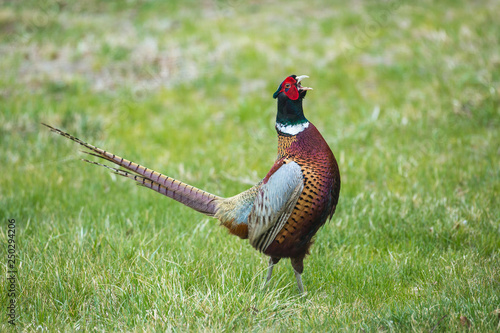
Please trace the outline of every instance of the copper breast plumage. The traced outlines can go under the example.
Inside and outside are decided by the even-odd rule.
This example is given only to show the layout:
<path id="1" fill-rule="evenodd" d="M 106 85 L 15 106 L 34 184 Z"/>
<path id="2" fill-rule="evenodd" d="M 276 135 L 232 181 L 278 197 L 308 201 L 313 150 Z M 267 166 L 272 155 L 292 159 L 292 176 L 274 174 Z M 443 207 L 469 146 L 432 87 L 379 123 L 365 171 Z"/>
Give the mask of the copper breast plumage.
<path id="1" fill-rule="evenodd" d="M 325 141 L 314 125 L 310 124 L 307 129 L 295 136 L 290 136 L 279 133 L 278 150 L 278 159 L 283 158 L 286 162 L 295 161 L 301 168 L 304 179 L 304 187 L 289 219 L 265 252 L 269 256 L 292 257 L 306 255 L 312 238 L 317 231 L 335 211 L 340 189 L 340 180 L 337 163 L 333 154 Z"/>

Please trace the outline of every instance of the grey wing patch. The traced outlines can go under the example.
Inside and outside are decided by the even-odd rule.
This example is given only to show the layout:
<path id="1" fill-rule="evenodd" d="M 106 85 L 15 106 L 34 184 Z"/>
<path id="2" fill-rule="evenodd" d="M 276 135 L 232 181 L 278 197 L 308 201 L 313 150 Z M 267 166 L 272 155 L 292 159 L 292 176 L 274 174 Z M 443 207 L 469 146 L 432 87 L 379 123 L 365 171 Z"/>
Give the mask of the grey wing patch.
<path id="1" fill-rule="evenodd" d="M 285 224 L 290 216 L 304 187 L 303 175 L 300 166 L 293 161 L 282 166 L 271 176 L 266 184 L 262 184 L 257 195 L 251 212 L 249 216 L 248 226 L 249 238 L 250 244 L 260 251 L 265 251 Z"/>

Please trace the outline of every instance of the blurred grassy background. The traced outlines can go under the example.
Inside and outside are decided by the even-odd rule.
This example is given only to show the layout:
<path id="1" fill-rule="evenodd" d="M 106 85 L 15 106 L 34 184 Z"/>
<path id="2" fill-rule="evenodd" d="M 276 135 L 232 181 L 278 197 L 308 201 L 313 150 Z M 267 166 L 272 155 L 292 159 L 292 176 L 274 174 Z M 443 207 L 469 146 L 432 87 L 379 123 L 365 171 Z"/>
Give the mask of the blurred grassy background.
<path id="1" fill-rule="evenodd" d="M 442 331 L 498 329 L 500 301 L 500 205 L 499 201 L 500 53 L 500 4 L 496 1 L 319 1 L 286 2 L 229 0 L 211 1 L 43 1 L 2 1 L 0 9 L 0 190 L 1 244 L 7 244 L 7 219 L 16 218 L 19 279 L 17 302 L 18 324 L 23 330 L 135 330 L 340 331 Z M 319 128 L 339 160 L 343 183 L 337 214 L 318 234 L 303 275 L 308 298 L 299 298 L 290 264 L 284 261 L 277 266 L 269 292 L 260 292 L 268 260 L 209 219 L 159 195 L 79 161 L 79 147 L 48 132 L 39 122 L 51 124 L 112 152 L 216 194 L 229 197 L 245 189 L 265 175 L 276 157 L 275 104 L 271 94 L 288 74 L 309 74 L 306 85 L 314 88 L 305 101 L 306 116 Z M 6 276 L 6 246 L 1 245 L 2 276 Z M 9 302 L 3 281 L 0 287 L 1 305 Z"/>

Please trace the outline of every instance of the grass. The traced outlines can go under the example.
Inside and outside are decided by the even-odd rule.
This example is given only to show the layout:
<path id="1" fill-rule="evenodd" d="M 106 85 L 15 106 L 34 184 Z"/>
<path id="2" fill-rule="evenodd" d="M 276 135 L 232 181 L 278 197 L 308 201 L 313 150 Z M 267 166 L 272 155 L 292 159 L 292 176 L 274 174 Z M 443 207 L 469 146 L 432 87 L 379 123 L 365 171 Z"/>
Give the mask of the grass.
<path id="1" fill-rule="evenodd" d="M 349 331 L 493 331 L 499 328 L 500 288 L 500 137 L 500 74 L 498 5 L 497 1 L 385 2 L 250 2 L 232 0 L 197 3 L 148 1 L 53 1 L 4 3 L 0 8 L 0 163 L 4 176 L 0 178 L 0 243 L 7 244 L 7 219 L 16 219 L 17 269 L 17 328 L 23 331 Z M 275 101 L 270 97 L 283 78 L 292 73 L 310 75 L 306 85 L 314 87 L 305 101 L 305 114 L 322 132 L 339 160 L 343 183 L 340 202 L 333 220 L 320 230 L 305 265 L 304 282 L 308 297 L 299 298 L 290 264 L 285 260 L 276 267 L 270 289 L 261 291 L 268 260 L 247 243 L 229 235 L 218 223 L 148 190 L 79 161 L 79 147 L 51 133 L 39 124 L 44 121 L 115 153 L 219 195 L 228 196 L 241 192 L 266 174 L 275 157 Z M 7 246 L 1 245 L 2 277 L 7 275 Z M 5 283 L 0 284 L 2 310 L 9 301 Z M 2 331 L 10 327 L 2 314 Z"/>

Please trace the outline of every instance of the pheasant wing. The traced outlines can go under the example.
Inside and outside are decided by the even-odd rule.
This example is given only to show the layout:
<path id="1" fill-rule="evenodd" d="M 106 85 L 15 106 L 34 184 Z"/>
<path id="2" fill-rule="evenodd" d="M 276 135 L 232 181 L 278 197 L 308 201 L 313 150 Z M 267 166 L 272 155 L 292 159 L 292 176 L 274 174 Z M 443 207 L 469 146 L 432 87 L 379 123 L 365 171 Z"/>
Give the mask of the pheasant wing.
<path id="1" fill-rule="evenodd" d="M 249 216 L 248 223 L 249 240 L 251 245 L 260 251 L 265 251 L 285 224 L 290 216 L 304 187 L 303 176 L 300 166 L 295 162 L 290 162 L 278 168 L 269 178 L 267 182 L 262 184 L 257 195 L 251 212 Z"/>

